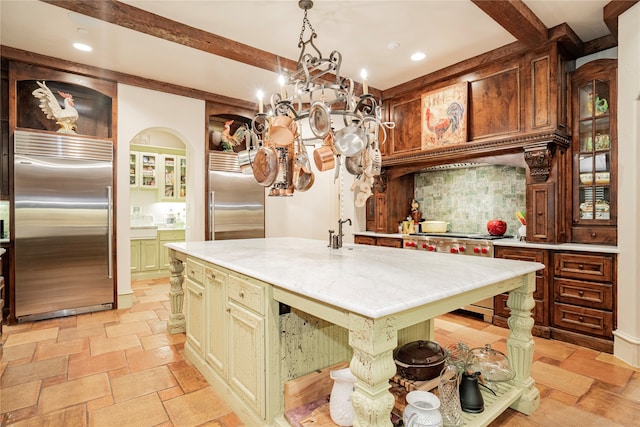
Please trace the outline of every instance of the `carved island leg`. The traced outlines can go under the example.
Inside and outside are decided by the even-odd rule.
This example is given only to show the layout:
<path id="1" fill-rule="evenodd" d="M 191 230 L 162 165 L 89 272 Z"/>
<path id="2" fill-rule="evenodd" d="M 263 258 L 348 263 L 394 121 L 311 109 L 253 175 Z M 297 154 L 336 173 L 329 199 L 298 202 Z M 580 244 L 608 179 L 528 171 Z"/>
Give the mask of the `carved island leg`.
<path id="1" fill-rule="evenodd" d="M 529 273 L 522 286 L 510 292 L 506 305 L 512 310 L 508 322 L 510 333 L 507 341 L 507 345 L 510 361 L 516 373 L 514 382 L 523 388 L 524 392 L 520 399 L 510 405 L 514 409 L 528 415 L 534 412 L 539 406 L 540 395 L 531 376 L 531 370 L 534 352 L 534 342 L 531 332 L 534 322 L 531 312 L 535 305 L 533 294 L 536 286 L 535 273 Z"/>
<path id="2" fill-rule="evenodd" d="M 169 293 L 171 313 L 167 322 L 167 331 L 171 334 L 181 333 L 186 331 L 185 317 L 183 313 L 184 290 L 182 286 L 183 280 L 183 271 L 184 269 L 182 261 L 176 258 L 174 250 L 169 250 L 170 261 L 169 266 L 170 274 L 170 289 Z"/>
<path id="3" fill-rule="evenodd" d="M 374 320 L 350 314 L 349 343 L 353 350 L 353 357 L 350 363 L 350 369 L 357 379 L 352 399 L 355 413 L 353 427 L 388 427 L 392 426 L 390 415 L 394 404 L 394 397 L 389 391 L 390 386 L 389 379 L 396 373 L 396 368 L 393 358 L 393 351 L 397 344 L 397 331 L 394 318 Z"/>

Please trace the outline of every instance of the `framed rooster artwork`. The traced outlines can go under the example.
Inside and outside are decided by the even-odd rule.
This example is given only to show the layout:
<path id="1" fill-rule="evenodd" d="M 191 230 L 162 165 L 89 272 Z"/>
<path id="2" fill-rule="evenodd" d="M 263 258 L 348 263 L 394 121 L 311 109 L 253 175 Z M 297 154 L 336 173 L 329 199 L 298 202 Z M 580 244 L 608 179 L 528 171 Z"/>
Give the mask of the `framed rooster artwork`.
<path id="1" fill-rule="evenodd" d="M 464 82 L 422 94 L 421 99 L 421 113 L 422 117 L 421 144 L 422 150 L 463 143 L 467 142 L 467 109 L 468 83 Z"/>

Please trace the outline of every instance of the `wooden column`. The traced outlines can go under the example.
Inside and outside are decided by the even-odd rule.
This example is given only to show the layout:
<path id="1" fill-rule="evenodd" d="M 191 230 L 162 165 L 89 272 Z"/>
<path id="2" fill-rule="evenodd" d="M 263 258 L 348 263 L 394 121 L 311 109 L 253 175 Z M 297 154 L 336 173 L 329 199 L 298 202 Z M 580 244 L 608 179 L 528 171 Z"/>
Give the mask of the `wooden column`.
<path id="1" fill-rule="evenodd" d="M 167 331 L 171 334 L 182 333 L 186 331 L 186 326 L 185 317 L 183 312 L 184 292 L 182 285 L 184 279 L 183 274 L 184 267 L 182 262 L 178 257 L 178 253 L 171 249 L 169 250 L 170 264 L 169 262 L 170 277 L 170 289 L 169 294 L 171 310 L 171 313 L 167 322 Z"/>
<path id="2" fill-rule="evenodd" d="M 351 313 L 349 317 L 349 343 L 353 350 L 353 357 L 350 363 L 350 370 L 357 379 L 352 399 L 355 412 L 353 427 L 388 427 L 392 426 L 390 414 L 394 404 L 394 397 L 389 391 L 390 386 L 389 380 L 396 372 L 396 368 L 393 358 L 393 351 L 397 344 L 397 332 L 396 319 L 392 317 L 373 320 Z"/>
<path id="3" fill-rule="evenodd" d="M 507 345 L 510 362 L 516 373 L 514 381 L 524 389 L 523 395 L 511 405 L 511 408 L 528 415 L 532 413 L 538 408 L 540 401 L 540 395 L 531 376 L 531 370 L 534 352 L 534 343 L 531 332 L 534 322 L 531 312 L 535 305 L 533 294 L 536 287 L 535 273 L 529 273 L 523 280 L 523 285 L 519 288 L 512 290 L 509 294 L 507 305 L 511 310 L 511 314 L 508 320 L 510 334 L 507 340 Z"/>

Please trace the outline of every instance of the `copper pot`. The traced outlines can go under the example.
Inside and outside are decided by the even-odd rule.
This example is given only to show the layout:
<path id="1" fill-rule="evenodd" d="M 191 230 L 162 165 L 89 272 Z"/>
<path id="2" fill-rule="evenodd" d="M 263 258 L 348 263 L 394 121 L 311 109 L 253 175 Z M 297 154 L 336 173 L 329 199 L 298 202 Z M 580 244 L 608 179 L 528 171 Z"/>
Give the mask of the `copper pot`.
<path id="1" fill-rule="evenodd" d="M 408 343 L 397 349 L 394 356 L 398 374 L 407 379 L 412 380 L 423 381 L 432 379 L 438 376 L 443 369 L 447 355 L 443 348 L 437 342 L 420 340 Z"/>
<path id="2" fill-rule="evenodd" d="M 262 146 L 257 152 L 253 162 L 253 173 L 254 177 L 258 183 L 266 187 L 270 186 L 274 181 L 276 177 L 278 169 L 278 160 L 276 150 L 269 146 Z"/>
<path id="3" fill-rule="evenodd" d="M 333 137 L 330 132 L 324 140 L 324 145 L 315 149 L 313 155 L 315 164 L 318 170 L 322 172 L 333 169 L 335 166 L 335 158 L 333 146 Z"/>

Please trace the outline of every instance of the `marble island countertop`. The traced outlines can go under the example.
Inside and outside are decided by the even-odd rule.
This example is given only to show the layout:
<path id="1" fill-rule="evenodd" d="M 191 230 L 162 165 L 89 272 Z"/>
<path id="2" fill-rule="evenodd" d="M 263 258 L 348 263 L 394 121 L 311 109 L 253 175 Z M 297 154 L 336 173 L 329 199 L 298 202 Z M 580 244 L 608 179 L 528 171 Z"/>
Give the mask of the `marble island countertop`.
<path id="1" fill-rule="evenodd" d="M 461 293 L 474 290 L 535 271 L 545 267 L 538 263 L 478 257 L 458 257 L 442 253 L 428 253 L 421 251 L 404 251 L 400 257 L 396 248 L 346 244 L 340 249 L 330 249 L 325 241 L 296 238 L 269 238 L 217 241 L 168 243 L 167 247 L 188 255 L 253 277 L 290 291 L 372 318 L 378 318 L 426 304 Z"/>

